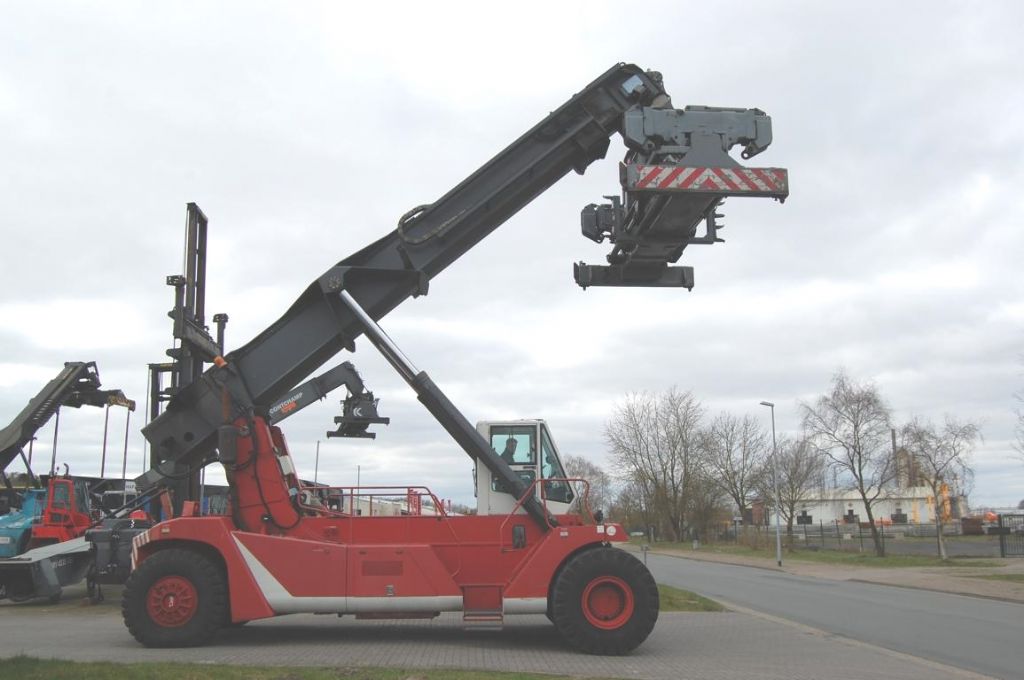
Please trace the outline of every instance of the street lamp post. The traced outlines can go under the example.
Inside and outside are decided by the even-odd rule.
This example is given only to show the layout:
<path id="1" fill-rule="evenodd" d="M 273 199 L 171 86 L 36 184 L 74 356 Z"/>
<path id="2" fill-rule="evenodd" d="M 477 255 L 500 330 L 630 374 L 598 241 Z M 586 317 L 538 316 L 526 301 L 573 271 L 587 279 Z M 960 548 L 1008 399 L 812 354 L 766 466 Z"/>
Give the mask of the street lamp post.
<path id="1" fill-rule="evenodd" d="M 775 525 L 776 531 L 776 547 L 777 563 L 779 567 L 782 567 L 781 535 L 780 526 L 781 498 L 779 492 L 777 476 L 777 451 L 774 410 L 774 402 L 763 401 L 759 404 L 771 408 L 772 436 L 773 447 L 772 452 L 772 474 L 774 491 L 776 499 Z"/>

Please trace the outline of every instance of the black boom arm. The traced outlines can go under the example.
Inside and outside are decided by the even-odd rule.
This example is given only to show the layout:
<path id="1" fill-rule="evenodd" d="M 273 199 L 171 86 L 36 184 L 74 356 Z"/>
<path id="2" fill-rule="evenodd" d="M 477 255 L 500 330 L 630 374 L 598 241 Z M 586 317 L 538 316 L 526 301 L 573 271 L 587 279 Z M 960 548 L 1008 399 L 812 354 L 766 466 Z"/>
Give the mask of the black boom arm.
<path id="1" fill-rule="evenodd" d="M 225 402 L 262 413 L 300 381 L 342 349 L 354 350 L 354 340 L 404 300 L 427 293 L 429 281 L 570 171 L 581 173 L 593 162 L 604 157 L 613 134 L 620 133 L 630 150 L 622 167 L 623 201 L 584 209 L 583 232 L 590 239 L 614 243 L 608 266 L 575 265 L 579 285 L 692 286 L 692 269 L 671 266 L 687 244 L 714 241 L 716 209 L 726 195 L 786 196 L 785 171 L 763 168 L 760 178 L 737 164 L 726 152 L 736 143 L 745 146 L 745 155 L 754 155 L 771 143 L 770 119 L 757 109 L 672 109 L 659 74 L 618 63 L 434 203 L 416 208 L 403 216 L 395 230 L 338 263 L 313 282 L 283 316 L 247 344 L 234 351 L 173 399 L 164 412 L 143 430 L 163 462 L 189 468 L 207 460 L 216 445 L 217 427 L 225 422 Z M 489 461 L 491 452 L 483 439 L 456 438 L 471 456 Z M 522 484 L 503 464 L 497 472 L 514 489 Z M 437 397 L 418 392 L 421 399 L 437 417 Z M 696 237 L 696 226 L 707 220 L 709 237 Z M 138 481 L 145 486 L 158 480 L 158 473 L 148 473 Z"/>

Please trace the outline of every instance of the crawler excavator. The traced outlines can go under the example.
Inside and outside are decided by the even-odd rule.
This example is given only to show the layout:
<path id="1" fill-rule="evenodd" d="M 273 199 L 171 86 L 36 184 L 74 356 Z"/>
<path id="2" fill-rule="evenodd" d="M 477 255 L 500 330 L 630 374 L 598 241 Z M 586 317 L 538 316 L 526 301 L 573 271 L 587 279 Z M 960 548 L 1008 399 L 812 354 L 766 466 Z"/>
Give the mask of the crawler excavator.
<path id="1" fill-rule="evenodd" d="M 613 244 L 605 265 L 573 264 L 575 282 L 582 287 L 641 286 L 693 288 L 693 268 L 674 265 L 688 244 L 719 242 L 719 207 L 727 196 L 787 198 L 789 177 L 784 169 L 743 167 L 728 154 L 737 145 L 746 160 L 765 150 L 771 142 L 771 119 L 757 108 L 673 107 L 659 73 L 618 63 L 435 202 L 409 210 L 392 231 L 331 267 L 309 286 L 283 316 L 247 344 L 223 356 L 204 357 L 213 365 L 173 398 L 143 432 L 161 461 L 136 481 L 141 488 L 186 475 L 213 461 L 223 465 L 231 492 L 231 512 L 224 516 L 185 516 L 160 523 L 133 538 L 132 573 L 124 590 L 123 615 L 129 632 L 146 646 L 187 646 L 207 643 L 222 626 L 291 613 L 310 612 L 373 618 L 421 618 L 459 611 L 466 626 L 500 627 L 508 615 L 545 613 L 568 644 L 590 654 L 628 654 L 644 641 L 657 622 L 659 603 L 656 583 L 642 562 L 613 544 L 627 539 L 622 527 L 586 510 L 569 513 L 574 495 L 545 422 L 536 420 L 471 424 L 424 371 L 418 370 L 377 322 L 406 299 L 427 294 L 429 281 L 571 170 L 580 173 L 607 153 L 612 135 L 619 134 L 628 150 L 620 167 L 621 195 L 583 209 L 580 228 L 586 238 Z M 361 515 L 352 503 L 315 503 L 301 487 L 283 434 L 270 412 L 285 394 L 342 349 L 353 352 L 358 337 L 365 337 L 412 388 L 419 400 L 477 465 L 478 513 L 453 517 L 434 499 L 435 512 L 392 516 Z M 372 437 L 369 426 L 384 421 L 355 368 L 346 362 L 333 375 L 335 385 L 345 384 L 349 393 L 336 435 Z"/>

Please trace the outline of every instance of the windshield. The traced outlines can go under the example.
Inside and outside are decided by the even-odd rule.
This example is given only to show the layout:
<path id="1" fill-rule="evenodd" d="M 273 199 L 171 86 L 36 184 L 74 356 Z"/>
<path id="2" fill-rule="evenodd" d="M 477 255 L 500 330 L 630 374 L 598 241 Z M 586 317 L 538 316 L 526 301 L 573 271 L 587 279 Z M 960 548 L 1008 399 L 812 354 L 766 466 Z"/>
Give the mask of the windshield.
<path id="1" fill-rule="evenodd" d="M 566 477 L 546 428 L 542 428 L 542 465 L 541 470 L 542 478 L 546 479 Z M 568 482 L 546 482 L 544 492 L 546 499 L 570 504 L 575 496 Z"/>

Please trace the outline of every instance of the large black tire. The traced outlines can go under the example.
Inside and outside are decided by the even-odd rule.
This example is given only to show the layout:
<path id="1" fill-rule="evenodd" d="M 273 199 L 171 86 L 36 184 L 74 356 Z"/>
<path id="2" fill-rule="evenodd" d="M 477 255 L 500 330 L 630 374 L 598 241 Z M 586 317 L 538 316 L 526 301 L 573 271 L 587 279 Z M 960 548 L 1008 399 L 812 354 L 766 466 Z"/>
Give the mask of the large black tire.
<path id="1" fill-rule="evenodd" d="M 219 566 L 197 551 L 185 549 L 167 549 L 158 552 L 146 559 L 133 571 L 125 585 L 122 604 L 124 622 L 135 639 L 148 647 L 189 647 L 208 643 L 227 618 L 227 590 L 224 576 Z"/>
<path id="2" fill-rule="evenodd" d="M 571 559 L 558 576 L 551 595 L 551 617 L 560 634 L 573 647 L 590 654 L 621 655 L 629 653 L 643 642 L 653 629 L 659 614 L 659 597 L 656 583 L 645 565 L 625 551 L 608 547 L 601 547 L 582 552 Z"/>

